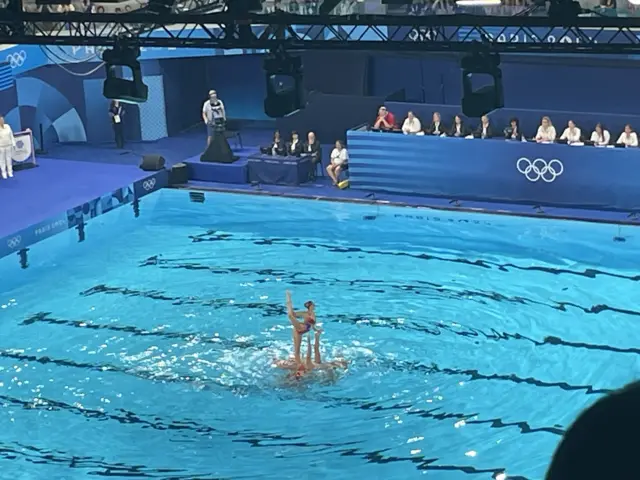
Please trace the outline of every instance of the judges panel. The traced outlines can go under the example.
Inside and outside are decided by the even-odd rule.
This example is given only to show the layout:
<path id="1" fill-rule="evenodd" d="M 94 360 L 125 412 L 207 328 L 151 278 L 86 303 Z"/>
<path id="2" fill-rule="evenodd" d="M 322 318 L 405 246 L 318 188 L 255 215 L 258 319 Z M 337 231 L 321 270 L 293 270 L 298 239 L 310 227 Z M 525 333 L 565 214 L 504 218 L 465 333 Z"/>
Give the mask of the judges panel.
<path id="1" fill-rule="evenodd" d="M 354 130 L 347 133 L 350 156 L 350 182 L 352 187 L 365 190 L 411 194 L 466 200 L 491 201 L 574 207 L 593 207 L 626 210 L 640 209 L 640 149 L 632 148 L 625 149 L 516 142 L 497 140 L 473 140 L 454 138 L 422 137 Z"/>

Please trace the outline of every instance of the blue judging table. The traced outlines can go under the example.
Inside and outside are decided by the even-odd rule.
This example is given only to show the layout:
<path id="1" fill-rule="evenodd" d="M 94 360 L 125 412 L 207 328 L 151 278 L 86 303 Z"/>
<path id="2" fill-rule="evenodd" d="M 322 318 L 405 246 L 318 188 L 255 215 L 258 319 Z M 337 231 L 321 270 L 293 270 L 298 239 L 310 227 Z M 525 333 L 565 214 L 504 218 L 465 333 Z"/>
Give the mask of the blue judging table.
<path id="1" fill-rule="evenodd" d="M 355 188 L 373 191 L 412 194 L 461 200 L 492 201 L 585 208 L 613 209 L 626 211 L 640 209 L 640 148 L 622 149 L 506 141 L 431 137 L 351 130 L 347 132 L 349 155 L 350 185 Z"/>
<path id="2" fill-rule="evenodd" d="M 307 155 L 302 155 L 301 157 L 283 156 L 285 157 L 260 154 L 253 154 L 248 159 L 248 178 L 250 183 L 297 186 L 310 180 L 313 170 L 311 156 Z"/>

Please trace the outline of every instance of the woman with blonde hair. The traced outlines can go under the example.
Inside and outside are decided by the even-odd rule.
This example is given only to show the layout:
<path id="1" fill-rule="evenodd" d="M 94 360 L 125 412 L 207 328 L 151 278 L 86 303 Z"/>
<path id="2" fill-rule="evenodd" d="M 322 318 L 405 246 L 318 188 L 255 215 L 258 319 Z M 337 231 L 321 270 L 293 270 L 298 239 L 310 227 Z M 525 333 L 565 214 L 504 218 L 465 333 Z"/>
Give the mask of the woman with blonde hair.
<path id="1" fill-rule="evenodd" d="M 548 116 L 544 116 L 541 121 L 541 125 L 539 127 L 535 138 L 536 142 L 541 143 L 551 143 L 555 141 L 556 137 L 556 130 Z"/>

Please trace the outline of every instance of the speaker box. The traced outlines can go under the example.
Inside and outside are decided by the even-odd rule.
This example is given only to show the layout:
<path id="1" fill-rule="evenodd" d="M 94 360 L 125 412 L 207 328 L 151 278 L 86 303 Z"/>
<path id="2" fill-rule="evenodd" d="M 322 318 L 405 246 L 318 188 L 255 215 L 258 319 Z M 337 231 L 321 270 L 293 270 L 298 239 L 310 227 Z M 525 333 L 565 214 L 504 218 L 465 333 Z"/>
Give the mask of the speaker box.
<path id="1" fill-rule="evenodd" d="M 144 155 L 141 163 L 140 168 L 145 171 L 158 171 L 164 169 L 165 165 L 165 159 L 160 155 L 154 154 L 149 155 Z"/>
<path id="2" fill-rule="evenodd" d="M 238 160 L 238 156 L 234 156 L 228 141 L 223 133 L 215 133 L 212 138 L 210 144 L 200 158 L 201 162 L 218 163 L 232 163 Z"/>
<path id="3" fill-rule="evenodd" d="M 169 179 L 168 181 L 170 186 L 187 184 L 189 180 L 189 174 L 187 165 L 184 163 L 178 163 L 172 167 L 169 173 Z"/>

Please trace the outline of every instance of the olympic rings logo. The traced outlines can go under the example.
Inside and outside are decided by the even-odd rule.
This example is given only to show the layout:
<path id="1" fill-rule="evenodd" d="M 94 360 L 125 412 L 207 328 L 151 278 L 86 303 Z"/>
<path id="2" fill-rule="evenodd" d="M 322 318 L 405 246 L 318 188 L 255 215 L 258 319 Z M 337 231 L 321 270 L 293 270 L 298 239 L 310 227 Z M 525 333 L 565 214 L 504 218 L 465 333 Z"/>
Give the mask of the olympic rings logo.
<path id="1" fill-rule="evenodd" d="M 532 182 L 536 182 L 541 180 L 547 183 L 550 183 L 554 181 L 563 173 L 564 169 L 563 163 L 557 159 L 553 159 L 548 162 L 542 158 L 538 158 L 532 161 L 525 157 L 523 157 L 518 160 L 516 165 L 518 172 L 524 175 L 526 179 Z"/>
<path id="2" fill-rule="evenodd" d="M 148 192 L 154 189 L 154 188 L 156 184 L 156 180 L 157 179 L 153 178 L 143 182 L 143 189 Z"/>
<path id="3" fill-rule="evenodd" d="M 19 246 L 20 246 L 22 240 L 21 236 L 16 236 L 7 240 L 7 246 L 11 249 L 15 249 Z"/>
<path id="4" fill-rule="evenodd" d="M 26 52 L 22 49 L 21 51 L 8 54 L 6 58 L 6 62 L 9 63 L 12 69 L 23 66 L 26 60 L 27 56 Z"/>

